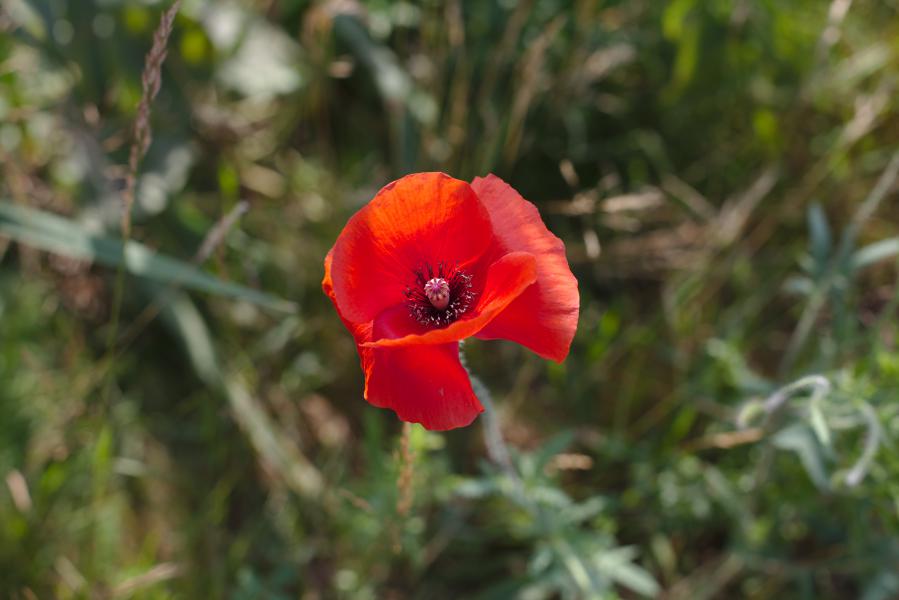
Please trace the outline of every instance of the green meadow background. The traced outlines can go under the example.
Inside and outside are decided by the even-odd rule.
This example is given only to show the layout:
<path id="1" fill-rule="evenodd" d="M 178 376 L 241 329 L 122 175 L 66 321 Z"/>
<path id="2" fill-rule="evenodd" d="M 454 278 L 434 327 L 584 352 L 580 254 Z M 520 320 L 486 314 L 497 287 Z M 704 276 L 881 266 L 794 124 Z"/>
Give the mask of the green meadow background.
<path id="1" fill-rule="evenodd" d="M 168 40 L 158 35 L 155 62 L 168 50 L 149 120 L 153 138 L 139 167 L 130 230 L 120 222 L 145 61 L 167 2 L 108 0 L 0 0 L 0 599 L 611 599 L 889 599 L 899 597 L 899 286 L 899 2 L 892 0 L 430 0 L 183 0 Z M 397 418 L 362 401 L 362 377 L 352 341 L 320 288 L 323 258 L 347 219 L 384 184 L 408 172 L 438 169 L 463 179 L 496 172 L 538 206 L 549 228 L 563 239 L 582 294 L 579 330 L 565 364 L 548 363 L 513 343 L 472 341 L 464 345 L 468 365 L 491 392 L 513 471 L 489 459 L 483 416 L 468 428 L 437 434 L 414 427 L 404 450 Z"/>

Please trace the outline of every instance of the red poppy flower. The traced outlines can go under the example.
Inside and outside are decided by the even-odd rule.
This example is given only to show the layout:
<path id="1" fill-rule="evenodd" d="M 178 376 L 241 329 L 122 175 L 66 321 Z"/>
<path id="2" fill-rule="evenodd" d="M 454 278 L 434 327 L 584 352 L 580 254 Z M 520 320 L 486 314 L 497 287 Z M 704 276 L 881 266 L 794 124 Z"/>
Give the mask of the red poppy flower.
<path id="1" fill-rule="evenodd" d="M 404 421 L 420 423 L 430 430 L 445 430 L 468 425 L 483 409 L 473 391 L 469 377 L 459 358 L 459 341 L 472 336 L 484 339 L 505 339 L 518 342 L 543 357 L 560 362 L 567 356 L 577 323 L 579 308 L 578 285 L 567 264 L 563 242 L 546 229 L 536 208 L 498 177 L 476 178 L 471 185 L 441 173 L 423 173 L 406 176 L 386 186 L 350 219 L 325 259 L 324 290 L 355 339 L 365 377 L 365 397 L 372 405 L 392 409 Z"/>

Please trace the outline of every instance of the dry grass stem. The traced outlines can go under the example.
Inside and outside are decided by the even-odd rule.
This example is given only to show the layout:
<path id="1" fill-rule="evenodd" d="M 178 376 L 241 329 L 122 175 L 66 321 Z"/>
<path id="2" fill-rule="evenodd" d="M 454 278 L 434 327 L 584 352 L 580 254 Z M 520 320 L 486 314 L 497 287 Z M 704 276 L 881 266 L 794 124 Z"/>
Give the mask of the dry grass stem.
<path id="1" fill-rule="evenodd" d="M 114 286 L 109 331 L 107 339 L 107 354 L 103 371 L 112 363 L 115 356 L 115 347 L 118 336 L 119 320 L 124 293 L 125 281 L 124 253 L 131 235 L 131 216 L 134 199 L 137 174 L 139 165 L 149 146 L 152 135 L 150 123 L 150 107 L 161 87 L 161 69 L 167 53 L 167 46 L 175 17 L 180 7 L 181 0 L 175 0 L 171 7 L 165 12 L 155 33 L 151 50 L 146 56 L 145 65 L 141 78 L 143 91 L 134 125 L 134 135 L 129 154 L 129 162 L 122 199 L 121 231 L 123 243 L 123 259 L 118 268 Z M 108 399 L 113 381 L 109 378 L 104 396 Z"/>
<path id="2" fill-rule="evenodd" d="M 161 69 L 167 55 L 167 46 L 172 30 L 175 17 L 180 7 L 181 0 L 176 0 L 163 15 L 159 25 L 154 34 L 152 47 L 146 57 L 144 69 L 141 76 L 142 86 L 142 96 L 139 103 L 133 131 L 133 139 L 129 154 L 129 160 L 123 196 L 123 210 L 121 226 L 123 239 L 129 239 L 131 231 L 131 215 L 134 199 L 137 174 L 139 165 L 146 153 L 152 139 L 152 129 L 150 123 L 151 106 L 161 87 Z"/>
<path id="3" fill-rule="evenodd" d="M 33 505 L 26 480 L 19 470 L 13 469 L 6 475 L 6 482 L 15 507 L 22 513 L 26 513 L 30 511 Z"/>
<path id="4" fill-rule="evenodd" d="M 393 552 L 398 555 L 402 550 L 402 541 L 403 521 L 410 511 L 413 500 L 413 488 L 412 483 L 414 471 L 414 455 L 411 449 L 411 440 L 412 424 L 404 421 L 400 441 L 400 446 L 397 457 L 400 464 L 400 469 L 397 484 L 397 492 L 396 517 L 389 529 Z"/>
<path id="5" fill-rule="evenodd" d="M 851 7 L 852 0 L 832 0 L 828 13 L 828 22 L 819 39 L 817 51 L 818 61 L 823 60 L 831 47 L 838 42 L 841 35 L 840 28 Z"/>
<path id="6" fill-rule="evenodd" d="M 168 580 L 172 579 L 183 573 L 182 567 L 175 563 L 167 562 L 158 564 L 151 568 L 145 572 L 127 579 L 115 587 L 112 591 L 112 598 L 124 598 L 129 597 L 138 591 Z"/>
<path id="7" fill-rule="evenodd" d="M 684 451 L 693 451 L 709 449 L 729 449 L 742 445 L 754 443 L 762 439 L 765 433 L 763 429 L 759 428 L 753 428 L 744 430 L 718 433 L 703 436 L 685 445 Z"/>

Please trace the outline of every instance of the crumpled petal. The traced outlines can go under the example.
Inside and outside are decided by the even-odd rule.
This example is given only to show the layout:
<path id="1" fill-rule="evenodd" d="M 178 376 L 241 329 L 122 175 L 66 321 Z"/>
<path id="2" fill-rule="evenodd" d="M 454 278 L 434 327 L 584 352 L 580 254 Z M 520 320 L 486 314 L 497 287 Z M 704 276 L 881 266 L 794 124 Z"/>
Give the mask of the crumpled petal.
<path id="1" fill-rule="evenodd" d="M 334 295 L 332 275 L 333 249 L 326 256 L 324 262 L 324 277 L 322 283 L 322 287 L 324 292 L 332 302 L 342 322 L 352 334 L 357 347 L 363 372 L 367 374 L 369 370 L 372 360 L 372 350 L 362 345 L 372 340 L 372 332 L 373 326 L 372 322 L 360 323 L 354 323 L 346 319 L 342 313 Z"/>
<path id="2" fill-rule="evenodd" d="M 452 263 L 462 269 L 480 271 L 480 265 L 494 241 L 490 217 L 469 184 L 440 173 L 421 173 L 404 177 L 385 187 L 364 207 L 349 220 L 333 249 L 332 281 L 335 300 L 345 318 L 356 323 L 371 321 L 387 307 L 405 302 L 403 293 L 413 277 L 414 270 L 424 264 Z"/>
<path id="3" fill-rule="evenodd" d="M 483 409 L 473 391 L 469 376 L 459 360 L 458 342 L 445 344 L 371 349 L 374 359 L 366 380 L 366 398 L 372 405 L 393 409 L 401 420 L 420 424 L 430 430 L 446 430 L 465 426 L 471 423 Z"/>
<path id="4" fill-rule="evenodd" d="M 423 327 L 412 318 L 405 306 L 395 307 L 384 311 L 374 320 L 373 341 L 363 344 L 367 347 L 391 347 L 454 342 L 474 335 L 481 330 L 520 296 L 536 279 L 536 260 L 534 256 L 525 252 L 514 252 L 506 255 L 489 267 L 482 291 L 473 307 L 456 321 L 443 328 L 435 329 Z"/>
<path id="5" fill-rule="evenodd" d="M 507 339 L 524 345 L 542 357 L 561 362 L 567 356 L 577 325 L 579 310 L 578 284 L 568 265 L 563 242 L 548 230 L 541 219 L 537 208 L 501 179 L 491 174 L 484 178 L 476 178 L 471 185 L 490 214 L 494 233 L 507 252 L 521 251 L 533 254 L 536 258 L 537 280 L 475 335 L 483 339 Z"/>

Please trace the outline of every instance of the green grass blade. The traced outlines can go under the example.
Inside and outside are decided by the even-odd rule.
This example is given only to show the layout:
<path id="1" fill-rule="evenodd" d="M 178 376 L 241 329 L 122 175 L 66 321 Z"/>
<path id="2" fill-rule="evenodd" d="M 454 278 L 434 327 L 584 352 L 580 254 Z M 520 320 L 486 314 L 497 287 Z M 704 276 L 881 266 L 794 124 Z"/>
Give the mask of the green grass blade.
<path id="1" fill-rule="evenodd" d="M 120 240 L 88 232 L 78 224 L 64 217 L 6 202 L 0 202 L 0 235 L 42 250 L 115 267 L 122 265 L 128 273 L 138 276 L 215 295 L 247 301 L 279 312 L 294 313 L 297 309 L 295 303 L 237 284 L 222 280 L 189 263 L 157 253 L 143 244 L 131 241 L 124 245 Z"/>

